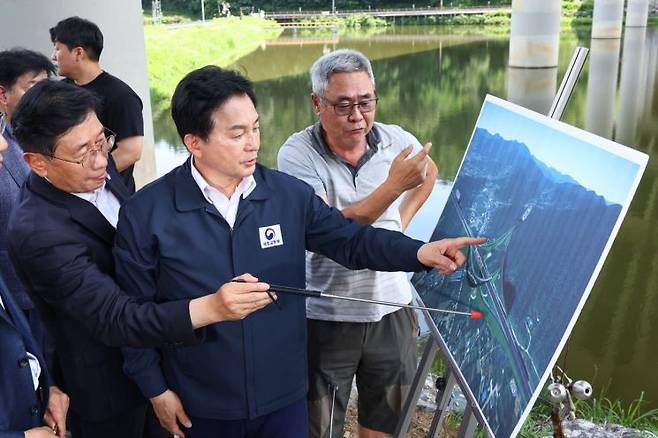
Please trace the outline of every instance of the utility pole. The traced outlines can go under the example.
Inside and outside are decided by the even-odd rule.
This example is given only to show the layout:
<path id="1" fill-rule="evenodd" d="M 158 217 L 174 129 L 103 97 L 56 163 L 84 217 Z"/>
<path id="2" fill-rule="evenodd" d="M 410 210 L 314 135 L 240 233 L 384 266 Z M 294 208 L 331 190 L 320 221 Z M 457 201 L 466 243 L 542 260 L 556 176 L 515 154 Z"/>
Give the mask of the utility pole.
<path id="1" fill-rule="evenodd" d="M 334 14 L 336 13 L 335 6 L 335 0 L 332 0 L 332 10 L 331 8 L 332 14 Z"/>
<path id="2" fill-rule="evenodd" d="M 205 13 L 204 0 L 201 0 L 201 7 L 202 21 L 205 22 Z"/>
<path id="3" fill-rule="evenodd" d="M 159 0 L 152 0 L 152 10 L 153 24 L 160 24 L 161 22 L 161 1 Z"/>

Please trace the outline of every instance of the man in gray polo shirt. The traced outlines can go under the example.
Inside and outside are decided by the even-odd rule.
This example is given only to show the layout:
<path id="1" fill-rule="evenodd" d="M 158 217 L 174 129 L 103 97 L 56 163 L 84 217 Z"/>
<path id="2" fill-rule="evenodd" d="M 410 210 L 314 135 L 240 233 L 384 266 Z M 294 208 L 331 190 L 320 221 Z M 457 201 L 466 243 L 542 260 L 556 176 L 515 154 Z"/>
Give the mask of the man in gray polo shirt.
<path id="1" fill-rule="evenodd" d="M 415 137 L 398 126 L 373 122 L 377 101 L 371 64 L 365 56 L 353 50 L 339 50 L 323 56 L 311 67 L 312 103 L 320 121 L 289 137 L 279 151 L 278 168 L 305 181 L 329 204 L 341 210 L 345 216 L 361 223 L 402 232 L 431 192 L 438 170 L 427 154 L 431 144 L 422 147 Z M 415 369 L 416 338 L 418 327 L 415 313 L 409 309 L 318 298 L 310 298 L 307 303 L 309 355 L 309 417 L 312 437 L 343 437 L 343 424 L 353 378 L 357 376 L 359 431 L 360 438 L 386 436 L 393 433 Z M 406 303 L 412 302 L 412 293 L 406 274 L 365 270 L 351 271 L 318 254 L 307 253 L 307 284 L 309 288 L 349 296 Z"/>

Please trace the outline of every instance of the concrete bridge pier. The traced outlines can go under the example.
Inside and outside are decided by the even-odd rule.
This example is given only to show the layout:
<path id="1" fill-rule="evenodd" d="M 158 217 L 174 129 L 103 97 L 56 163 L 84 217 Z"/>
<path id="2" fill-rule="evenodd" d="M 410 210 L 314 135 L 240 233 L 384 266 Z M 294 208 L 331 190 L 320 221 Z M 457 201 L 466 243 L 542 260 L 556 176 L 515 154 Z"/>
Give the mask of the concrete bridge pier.
<path id="1" fill-rule="evenodd" d="M 560 0 L 512 0 L 512 17 L 509 56 L 509 67 L 531 68 L 554 67 L 558 66 L 560 19 L 561 8 Z"/>
<path id="2" fill-rule="evenodd" d="M 116 0 L 112 1 L 100 0 L 1 0 L 0 50 L 18 46 L 37 51 L 50 57 L 53 49 L 48 30 L 62 19 L 75 15 L 91 20 L 99 26 L 104 36 L 104 49 L 101 55 L 101 66 L 130 85 L 140 97 L 144 105 L 143 115 L 144 119 L 145 143 L 142 159 L 135 167 L 135 177 L 138 187 L 155 178 L 155 165 L 152 115 L 149 90 L 141 2 L 137 0 Z"/>
<path id="3" fill-rule="evenodd" d="M 615 101 L 617 85 L 619 59 L 621 40 L 617 39 L 592 39 L 590 48 L 589 73 L 587 91 L 585 129 L 590 132 L 611 139 L 613 134 Z"/>
<path id="4" fill-rule="evenodd" d="M 622 22 L 623 16 L 624 0 L 595 0 L 594 4 L 592 28 L 592 38 L 621 38 L 622 32 Z"/>
<path id="5" fill-rule="evenodd" d="M 628 0 L 625 23 L 626 27 L 646 27 L 647 25 L 649 8 L 649 0 Z"/>

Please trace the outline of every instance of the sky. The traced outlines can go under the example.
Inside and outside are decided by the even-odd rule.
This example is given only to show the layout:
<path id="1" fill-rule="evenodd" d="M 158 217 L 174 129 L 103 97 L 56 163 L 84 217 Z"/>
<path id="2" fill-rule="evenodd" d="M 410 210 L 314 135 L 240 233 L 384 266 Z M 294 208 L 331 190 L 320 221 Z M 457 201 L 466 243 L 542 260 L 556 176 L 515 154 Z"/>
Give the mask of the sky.
<path id="1" fill-rule="evenodd" d="M 634 162 L 610 151 L 605 146 L 606 140 L 601 139 L 600 146 L 562 131 L 556 126 L 551 126 L 531 119 L 488 100 L 484 106 L 477 124 L 478 128 L 483 128 L 493 134 L 498 134 L 507 140 L 514 140 L 524 143 L 534 157 L 563 174 L 568 175 L 585 187 L 604 197 L 609 203 L 625 204 L 640 166 Z"/>

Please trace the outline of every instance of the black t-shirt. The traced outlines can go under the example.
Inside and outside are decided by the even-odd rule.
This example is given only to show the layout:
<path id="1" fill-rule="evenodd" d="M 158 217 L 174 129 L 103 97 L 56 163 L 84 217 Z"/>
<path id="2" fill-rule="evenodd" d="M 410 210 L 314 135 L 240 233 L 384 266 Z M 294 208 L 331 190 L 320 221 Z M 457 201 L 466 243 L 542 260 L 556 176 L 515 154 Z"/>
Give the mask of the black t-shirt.
<path id="1" fill-rule="evenodd" d="M 142 113 L 143 105 L 141 99 L 125 82 L 104 71 L 99 76 L 87 84 L 80 86 L 97 94 L 101 99 L 101 108 L 98 116 L 101 123 L 117 135 L 117 143 L 126 138 L 144 135 L 144 126 Z M 130 166 L 121 173 L 127 187 L 134 193 L 135 187 L 133 172 L 134 166 Z M 66 79 L 70 83 L 74 82 Z"/>

